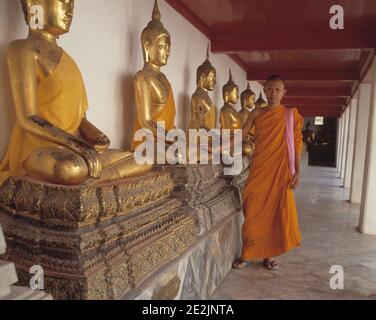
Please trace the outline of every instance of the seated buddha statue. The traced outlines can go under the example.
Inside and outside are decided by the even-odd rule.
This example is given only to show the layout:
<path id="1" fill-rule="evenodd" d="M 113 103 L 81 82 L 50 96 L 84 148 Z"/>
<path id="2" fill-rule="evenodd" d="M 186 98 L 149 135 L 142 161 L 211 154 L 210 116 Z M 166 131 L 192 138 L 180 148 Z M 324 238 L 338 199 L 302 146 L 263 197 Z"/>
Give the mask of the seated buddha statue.
<path id="1" fill-rule="evenodd" d="M 94 126 L 86 117 L 88 106 L 86 91 L 80 70 L 74 61 L 57 43 L 57 38 L 69 31 L 73 16 L 74 0 L 20 0 L 26 21 L 29 26 L 28 38 L 12 42 L 7 51 L 7 59 L 14 106 L 16 110 L 16 119 L 6 155 L 0 165 L 0 186 L 11 176 L 28 176 L 49 183 L 65 185 L 79 185 L 85 183 L 102 183 L 114 180 L 142 175 L 150 171 L 152 166 L 136 164 L 133 153 L 120 150 L 109 150 L 110 142 L 107 136 Z M 44 29 L 34 29 L 30 27 L 31 9 L 35 5 L 42 6 L 44 14 Z"/>
<path id="2" fill-rule="evenodd" d="M 233 80 L 232 74 L 230 69 L 228 82 L 224 85 L 222 90 L 223 94 L 224 104 L 220 112 L 220 119 L 221 129 L 230 129 L 228 130 L 242 129 L 242 126 L 240 118 L 235 106 L 239 99 L 239 88 Z"/>
<path id="3" fill-rule="evenodd" d="M 197 72 L 197 88 L 191 99 L 191 119 L 189 129 L 205 129 L 209 131 L 212 129 L 216 128 L 216 107 L 213 103 L 208 93 L 209 91 L 213 91 L 216 85 L 216 70 L 210 62 L 209 49 L 208 45 L 207 53 L 207 57 L 203 64 L 198 67 Z"/>
<path id="4" fill-rule="evenodd" d="M 246 90 L 242 92 L 241 97 L 241 106 L 242 108 L 240 112 L 239 110 L 239 115 L 242 127 L 245 125 L 251 112 L 255 107 L 255 103 L 256 97 L 255 93 L 250 89 L 250 85 L 249 82 Z"/>
<path id="5" fill-rule="evenodd" d="M 250 85 L 248 82 L 247 89 L 241 93 L 241 106 L 242 108 L 240 112 L 239 110 L 239 115 L 241 123 L 241 125 L 243 128 L 247 121 L 250 114 L 255 107 L 255 103 L 256 97 L 255 93 L 250 89 Z M 247 141 L 244 142 L 243 147 L 243 153 L 248 154 L 252 154 L 254 150 L 255 146 L 254 139 L 255 131 L 254 127 L 249 133 L 248 138 L 247 136 Z"/>
<path id="6" fill-rule="evenodd" d="M 239 114 L 235 108 L 235 104 L 239 101 L 239 88 L 233 80 L 232 74 L 230 69 L 229 80 L 224 86 L 223 89 L 223 93 L 224 105 L 221 110 L 220 115 L 221 130 L 226 129 L 231 130 L 231 135 L 233 134 L 233 130 L 242 129 L 242 123 Z M 249 143 L 249 141 L 243 141 L 243 154 L 248 155 L 253 152 L 253 147 Z"/>
<path id="7" fill-rule="evenodd" d="M 152 19 L 148 24 L 146 28 L 142 31 L 141 40 L 144 62 L 144 68 L 136 74 L 134 81 L 136 109 L 137 116 L 133 130 L 133 136 L 140 129 L 147 129 L 151 131 L 156 139 L 158 130 L 157 122 L 164 122 L 165 130 L 164 135 L 170 130 L 175 128 L 175 122 L 176 110 L 172 88 L 170 83 L 165 75 L 161 72 L 161 68 L 167 64 L 170 54 L 171 41 L 169 32 L 165 28 L 161 21 L 161 15 L 159 10 L 157 1 L 155 1 L 152 15 Z M 136 141 L 133 138 L 132 149 L 133 151 L 144 141 Z"/>

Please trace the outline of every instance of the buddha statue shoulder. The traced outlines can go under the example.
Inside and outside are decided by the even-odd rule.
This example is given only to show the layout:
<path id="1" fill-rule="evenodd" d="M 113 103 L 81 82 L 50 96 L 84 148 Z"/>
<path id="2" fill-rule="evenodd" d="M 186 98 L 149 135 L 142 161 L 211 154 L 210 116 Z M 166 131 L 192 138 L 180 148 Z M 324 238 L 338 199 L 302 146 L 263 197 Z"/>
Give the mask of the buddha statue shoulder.
<path id="1" fill-rule="evenodd" d="M 144 67 L 135 76 L 134 82 L 136 109 L 137 116 L 133 130 L 133 136 L 140 129 L 147 129 L 151 131 L 156 138 L 157 132 L 157 123 L 163 121 L 166 132 L 175 128 L 175 124 L 176 108 L 172 88 L 166 76 L 161 72 L 161 68 L 167 64 L 170 55 L 171 39 L 169 32 L 165 28 L 161 21 L 161 15 L 159 10 L 157 1 L 155 1 L 152 15 L 152 19 L 148 24 L 146 28 L 142 31 L 141 40 L 144 62 Z M 132 148 L 133 150 L 143 142 L 133 141 Z"/>
<path id="2" fill-rule="evenodd" d="M 208 45 L 207 53 L 207 57 L 203 64 L 198 67 L 197 72 L 197 88 L 192 96 L 191 103 L 191 118 L 189 128 L 192 129 L 205 129 L 209 131 L 216 127 L 216 107 L 213 103 L 209 95 L 209 91 L 214 91 L 216 84 L 216 70 L 210 62 L 209 49 Z"/>
<path id="3" fill-rule="evenodd" d="M 57 43 L 57 38 L 69 32 L 74 10 L 74 0 L 61 1 L 57 0 L 42 1 L 38 0 L 20 0 L 28 26 L 31 6 L 38 5 L 43 8 L 44 18 L 44 28 L 34 30 L 29 26 L 28 38 L 12 42 L 7 51 L 7 61 L 14 106 L 16 110 L 16 119 L 6 155 L 0 165 L 0 186 L 11 176 L 28 176 L 49 183 L 67 185 L 78 185 L 84 183 L 102 183 L 118 179 L 142 175 L 152 170 L 150 165 L 137 165 L 132 152 L 109 149 L 110 139 L 85 118 L 88 105 L 86 91 L 80 70 L 74 61 Z"/>

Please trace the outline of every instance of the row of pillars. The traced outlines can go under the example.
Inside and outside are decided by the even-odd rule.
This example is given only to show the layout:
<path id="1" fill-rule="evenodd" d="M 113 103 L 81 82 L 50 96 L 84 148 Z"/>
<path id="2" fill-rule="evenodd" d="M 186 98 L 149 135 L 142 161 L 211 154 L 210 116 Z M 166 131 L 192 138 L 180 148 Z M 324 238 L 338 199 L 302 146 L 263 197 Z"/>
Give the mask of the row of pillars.
<path id="1" fill-rule="evenodd" d="M 343 188 L 350 188 L 350 202 L 361 204 L 360 214 L 359 229 L 361 233 L 372 235 L 376 235 L 376 58 L 370 71 L 371 79 L 369 82 L 362 82 L 359 87 L 357 92 L 338 121 L 337 165 L 339 177 L 343 182 Z"/>

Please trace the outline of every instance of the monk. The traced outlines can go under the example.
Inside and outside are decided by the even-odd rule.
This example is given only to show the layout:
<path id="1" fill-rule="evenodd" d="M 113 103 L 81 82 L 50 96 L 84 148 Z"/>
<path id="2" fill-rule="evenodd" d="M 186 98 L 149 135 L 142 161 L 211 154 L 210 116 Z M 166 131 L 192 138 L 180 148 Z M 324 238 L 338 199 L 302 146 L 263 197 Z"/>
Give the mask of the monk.
<path id="1" fill-rule="evenodd" d="M 300 178 L 300 162 L 303 143 L 302 138 L 303 119 L 296 108 L 290 109 L 283 106 L 281 102 L 286 93 L 285 82 L 281 76 L 276 75 L 271 77 L 266 81 L 265 90 L 268 102 L 268 107 L 261 109 L 255 109 L 250 115 L 243 129 L 243 138 L 247 137 L 248 133 L 255 128 L 255 150 L 250 170 L 250 175 L 247 181 L 244 194 L 243 205 L 245 220 L 242 230 L 243 247 L 241 257 L 233 263 L 233 267 L 237 269 L 243 268 L 255 259 L 263 259 L 263 265 L 270 270 L 277 270 L 279 266 L 272 258 L 283 254 L 300 245 L 301 241 L 301 234 L 299 230 L 297 209 L 294 198 L 293 191 L 299 184 Z"/>

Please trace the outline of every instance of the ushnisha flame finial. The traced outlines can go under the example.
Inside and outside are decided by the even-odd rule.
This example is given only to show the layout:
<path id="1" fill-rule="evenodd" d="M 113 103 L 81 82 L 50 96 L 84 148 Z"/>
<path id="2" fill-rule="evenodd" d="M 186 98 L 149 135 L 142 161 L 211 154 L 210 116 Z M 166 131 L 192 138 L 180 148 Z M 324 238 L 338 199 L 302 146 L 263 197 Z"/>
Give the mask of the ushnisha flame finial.
<path id="1" fill-rule="evenodd" d="M 152 14 L 152 20 L 157 21 L 161 21 L 161 14 L 159 9 L 158 2 L 159 1 L 155 0 Z"/>

